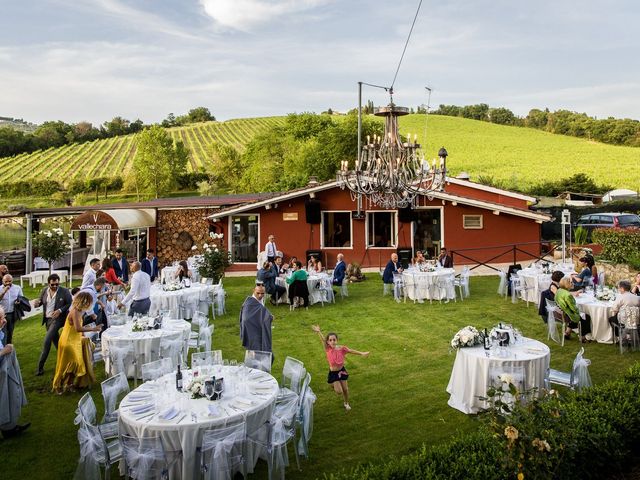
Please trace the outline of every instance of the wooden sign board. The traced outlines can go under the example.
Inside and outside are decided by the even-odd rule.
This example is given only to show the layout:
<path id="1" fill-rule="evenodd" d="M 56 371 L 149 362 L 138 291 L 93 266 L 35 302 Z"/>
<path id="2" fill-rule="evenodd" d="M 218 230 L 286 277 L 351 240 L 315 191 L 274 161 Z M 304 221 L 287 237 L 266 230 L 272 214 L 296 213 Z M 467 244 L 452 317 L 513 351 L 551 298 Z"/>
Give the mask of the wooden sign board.
<path id="1" fill-rule="evenodd" d="M 117 230 L 118 226 L 113 218 L 109 215 L 101 211 L 87 211 L 77 217 L 71 225 L 71 230 Z"/>
<path id="2" fill-rule="evenodd" d="M 297 221 L 298 219 L 298 213 L 296 212 L 289 213 L 283 212 L 283 221 Z"/>

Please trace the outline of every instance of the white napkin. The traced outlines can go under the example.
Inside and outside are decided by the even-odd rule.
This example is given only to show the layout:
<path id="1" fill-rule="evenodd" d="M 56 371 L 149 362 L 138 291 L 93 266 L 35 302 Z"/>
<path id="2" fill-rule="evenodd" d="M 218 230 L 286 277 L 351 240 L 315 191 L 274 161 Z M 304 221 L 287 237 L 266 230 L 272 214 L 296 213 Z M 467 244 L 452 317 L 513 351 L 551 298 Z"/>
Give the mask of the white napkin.
<path id="1" fill-rule="evenodd" d="M 234 399 L 234 406 L 240 407 L 244 409 L 250 408 L 253 404 L 253 401 L 247 398 L 242 397 L 238 397 Z"/>
<path id="2" fill-rule="evenodd" d="M 134 402 L 138 401 L 147 400 L 151 398 L 151 397 L 150 393 L 137 392 L 133 392 L 128 395 L 127 400 Z"/>
<path id="3" fill-rule="evenodd" d="M 209 404 L 208 407 L 208 412 L 209 416 L 215 416 L 217 417 L 222 415 L 222 412 L 218 405 L 213 404 Z"/>
<path id="4" fill-rule="evenodd" d="M 160 414 L 160 417 L 164 420 L 170 420 L 174 418 L 179 414 L 179 410 L 176 407 L 172 406 L 170 407 Z"/>
<path id="5" fill-rule="evenodd" d="M 154 405 L 150 403 L 146 403 L 148 404 L 139 405 L 131 408 L 131 412 L 136 416 L 151 411 L 154 407 Z"/>

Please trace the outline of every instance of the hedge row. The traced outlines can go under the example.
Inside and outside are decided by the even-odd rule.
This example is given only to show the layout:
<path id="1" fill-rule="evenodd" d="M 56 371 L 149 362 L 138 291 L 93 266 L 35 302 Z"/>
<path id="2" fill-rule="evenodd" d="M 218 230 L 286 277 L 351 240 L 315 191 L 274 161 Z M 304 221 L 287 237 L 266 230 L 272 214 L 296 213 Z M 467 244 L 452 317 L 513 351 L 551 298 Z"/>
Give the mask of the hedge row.
<path id="1" fill-rule="evenodd" d="M 0 197 L 14 198 L 18 197 L 35 196 L 48 196 L 61 190 L 62 186 L 59 182 L 51 180 L 27 180 L 29 181 L 6 182 L 0 182 Z"/>
<path id="2" fill-rule="evenodd" d="M 632 464 L 640 441 L 640 364 L 636 364 L 622 378 L 597 385 L 578 394 L 569 392 L 566 396 L 547 395 L 541 399 L 517 408 L 509 415 L 484 414 L 480 419 L 478 430 L 469 434 L 459 434 L 447 443 L 429 448 L 424 447 L 414 454 L 391 458 L 385 462 L 360 466 L 349 472 L 325 475 L 324 479 L 339 480 L 355 480 L 472 479 L 483 480 L 569 478 L 593 479 L 610 477 L 623 471 Z"/>
<path id="3" fill-rule="evenodd" d="M 624 229 L 616 228 L 595 229 L 592 234 L 592 241 L 603 246 L 602 256 L 607 259 L 617 263 L 624 263 L 629 259 L 636 256 L 640 253 L 640 228 L 633 227 Z"/>

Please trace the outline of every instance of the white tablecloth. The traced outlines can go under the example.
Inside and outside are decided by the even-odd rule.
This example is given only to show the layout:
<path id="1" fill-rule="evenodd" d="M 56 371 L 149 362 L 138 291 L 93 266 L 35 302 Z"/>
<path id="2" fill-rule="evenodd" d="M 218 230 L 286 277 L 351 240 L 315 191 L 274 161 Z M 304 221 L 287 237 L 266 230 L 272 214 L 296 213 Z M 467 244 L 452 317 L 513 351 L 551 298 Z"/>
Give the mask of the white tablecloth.
<path id="1" fill-rule="evenodd" d="M 549 366 L 550 356 L 550 351 L 548 346 L 536 340 L 523 338 L 521 343 L 507 347 L 508 357 L 499 357 L 495 350 L 490 351 L 489 357 L 482 346 L 458 349 L 450 378 L 446 391 L 450 394 L 448 405 L 464 413 L 474 414 L 487 407 L 486 403 L 478 398 L 486 396 L 487 390 L 491 385 L 490 378 L 490 369 L 491 365 L 510 367 L 524 367 L 525 373 L 525 388 L 530 389 L 537 386 L 539 393 L 544 386 L 544 377 Z"/>
<path id="2" fill-rule="evenodd" d="M 592 330 L 591 335 L 593 339 L 599 343 L 613 343 L 613 333 L 610 325 L 608 319 L 611 315 L 612 302 L 596 300 L 593 295 L 581 294 L 576 298 L 576 302 L 580 311 L 591 316 L 591 324 Z"/>
<path id="3" fill-rule="evenodd" d="M 160 270 L 160 277 L 161 283 L 170 283 L 175 281 L 175 275 L 178 270 L 179 266 L 166 266 Z M 189 269 L 192 274 L 192 282 L 198 282 L 200 277 L 198 272 L 196 268 L 192 264 L 188 264 Z"/>
<path id="4" fill-rule="evenodd" d="M 270 374 L 248 368 L 246 378 L 240 378 L 241 372 L 240 367 L 214 366 L 208 374 L 217 378 L 224 377 L 225 389 L 222 400 L 211 402 L 205 398 L 192 399 L 190 394 L 177 392 L 175 388 L 175 373 L 169 374 L 154 382 L 146 382 L 123 399 L 120 408 L 119 424 L 121 433 L 139 437 L 157 435 L 161 437 L 165 449 L 170 452 L 182 452 L 182 458 L 170 472 L 169 478 L 187 480 L 200 477 L 196 475 L 197 467 L 196 449 L 201 443 L 204 431 L 223 427 L 231 422 L 239 421 L 243 416 L 247 424 L 247 433 L 254 432 L 270 419 L 278 392 L 278 382 Z M 130 407 L 146 403 L 154 403 L 154 414 L 145 418 L 135 417 Z M 172 420 L 162 420 L 158 415 L 173 406 L 181 412 Z M 247 466 L 251 474 L 259 452 L 249 449 Z M 210 416 L 208 405 L 215 405 L 219 407 L 218 415 Z M 139 394 L 149 392 L 148 399 L 139 400 Z M 183 372 L 186 383 L 192 373 L 188 370 Z M 238 403 L 238 398 L 249 400 L 252 404 Z M 138 396 L 138 401 L 134 402 L 130 400 L 131 395 Z"/>
<path id="5" fill-rule="evenodd" d="M 541 292 L 549 288 L 551 284 L 551 273 L 543 273 L 541 269 L 528 267 L 518 271 L 517 274 L 526 288 L 521 295 L 522 299 L 537 305 L 539 304 Z M 558 270 L 563 272 L 565 276 L 573 273 L 573 268 L 561 265 L 550 265 L 550 271 L 554 271 Z"/>
<path id="6" fill-rule="evenodd" d="M 317 303 L 326 302 L 328 301 L 327 292 L 319 288 L 321 281 L 324 280 L 331 284 L 331 276 L 324 273 L 309 275 L 307 279 L 307 284 L 309 292 L 309 304 L 311 305 Z M 289 285 L 286 281 L 285 277 L 280 276 L 276 278 L 276 285 L 283 286 L 287 290 L 284 295 L 280 297 L 280 303 L 288 303 L 288 295 Z"/>
<path id="7" fill-rule="evenodd" d="M 169 310 L 171 318 L 191 318 L 196 309 L 202 308 L 201 302 L 206 303 L 210 301 L 214 291 L 219 288 L 218 285 L 208 285 L 197 283 L 192 283 L 191 287 L 173 291 L 164 291 L 162 285 L 156 284 L 152 284 L 150 296 L 151 304 L 149 315 L 155 315 L 162 310 Z M 206 312 L 206 306 L 201 310 Z"/>
<path id="8" fill-rule="evenodd" d="M 403 271 L 402 278 L 405 290 L 408 297 L 412 300 L 422 300 L 429 299 L 433 300 L 450 299 L 455 299 L 455 290 L 453 286 L 453 280 L 447 288 L 443 286 L 439 288 L 438 283 L 443 281 L 447 277 L 455 277 L 455 269 L 451 268 L 443 268 L 432 272 L 421 272 L 416 270 L 410 269 Z"/>
<path id="9" fill-rule="evenodd" d="M 159 359 L 160 346 L 161 338 L 176 339 L 182 338 L 184 343 L 183 352 L 185 357 L 188 350 L 188 342 L 191 329 L 190 323 L 183 320 L 175 320 L 163 319 L 162 328 L 157 330 L 149 330 L 141 332 L 132 332 L 132 323 L 118 326 L 111 326 L 102 333 L 102 350 L 106 371 L 115 374 L 119 373 L 116 365 L 111 366 L 109 355 L 109 348 L 111 344 L 122 345 L 128 342 L 133 344 L 137 366 L 138 379 L 141 375 L 141 365 Z M 131 361 L 125 362 L 126 373 L 129 378 L 133 378 L 136 373 L 136 367 Z"/>

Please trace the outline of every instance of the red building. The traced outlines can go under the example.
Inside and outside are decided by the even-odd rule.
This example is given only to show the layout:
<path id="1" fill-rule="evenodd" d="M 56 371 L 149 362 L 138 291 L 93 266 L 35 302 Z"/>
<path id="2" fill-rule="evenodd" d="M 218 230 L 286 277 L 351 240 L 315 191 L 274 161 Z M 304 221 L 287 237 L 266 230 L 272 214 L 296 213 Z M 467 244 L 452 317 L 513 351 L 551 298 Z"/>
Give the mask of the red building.
<path id="1" fill-rule="evenodd" d="M 307 187 L 275 195 L 268 198 L 218 210 L 209 217 L 218 231 L 223 233 L 234 259 L 231 271 L 255 271 L 257 255 L 262 251 L 270 233 L 275 235 L 278 249 L 284 253 L 285 259 L 293 255 L 304 260 L 308 251 L 320 251 L 323 263 L 330 267 L 334 265 L 336 253 L 343 253 L 348 262 L 358 262 L 363 268 L 384 266 L 392 252 L 398 249 L 426 250 L 432 258 L 444 246 L 453 251 L 456 264 L 475 263 L 460 256 L 470 257 L 477 261 L 507 262 L 514 260 L 513 253 L 494 258 L 505 250 L 504 245 L 519 244 L 520 251 L 514 251 L 517 260 L 531 259 L 524 251 L 536 255 L 540 254 L 541 223 L 552 219 L 548 216 L 528 209 L 537 200 L 529 196 L 482 185 L 465 180 L 450 178 L 444 191 L 421 197 L 415 209 L 388 210 L 379 208 L 364 201 L 360 210 L 348 191 L 341 190 L 334 181 L 322 183 L 311 183 Z M 455 251 L 472 248 L 476 250 L 461 252 L 455 257 Z"/>

